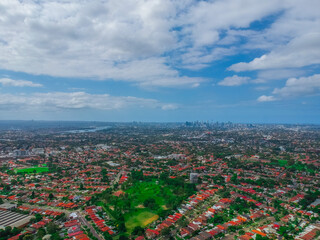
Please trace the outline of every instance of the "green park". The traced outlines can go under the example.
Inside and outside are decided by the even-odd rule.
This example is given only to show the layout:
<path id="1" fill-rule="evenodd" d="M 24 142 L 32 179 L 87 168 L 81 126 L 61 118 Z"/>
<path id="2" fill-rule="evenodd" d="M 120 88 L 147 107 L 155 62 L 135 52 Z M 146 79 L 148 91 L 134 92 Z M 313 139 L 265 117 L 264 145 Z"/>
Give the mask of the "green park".
<path id="1" fill-rule="evenodd" d="M 26 174 L 38 173 L 49 172 L 49 168 L 47 167 L 32 167 L 28 168 L 17 168 L 13 170 L 17 173 L 28 173 Z"/>
<path id="2" fill-rule="evenodd" d="M 166 176 L 159 179 L 150 177 L 136 176 L 134 172 L 128 182 L 121 186 L 121 190 L 114 191 L 108 190 L 99 197 L 98 201 L 108 215 L 124 230 L 130 235 L 138 226 L 144 228 L 155 221 L 160 218 L 164 218 L 180 205 L 182 201 L 195 192 L 194 185 L 185 182 L 183 178 L 170 179 Z"/>

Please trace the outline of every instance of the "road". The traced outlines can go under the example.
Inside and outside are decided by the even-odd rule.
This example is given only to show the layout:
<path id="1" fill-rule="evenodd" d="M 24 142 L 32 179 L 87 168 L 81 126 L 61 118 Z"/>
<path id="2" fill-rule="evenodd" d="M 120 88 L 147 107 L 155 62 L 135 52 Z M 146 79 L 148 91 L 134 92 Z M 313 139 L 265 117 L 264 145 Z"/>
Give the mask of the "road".
<path id="1" fill-rule="evenodd" d="M 78 211 L 77 210 L 77 214 L 79 218 L 79 220 L 82 225 L 86 225 L 90 230 L 94 237 L 95 237 L 100 240 L 104 240 L 104 238 L 100 236 L 92 226 L 85 218 L 82 214 L 82 212 Z"/>
<path id="2" fill-rule="evenodd" d="M 121 170 L 117 175 L 113 181 L 114 182 L 110 185 L 112 186 L 117 183 L 119 182 L 121 176 L 124 171 L 125 170 Z"/>

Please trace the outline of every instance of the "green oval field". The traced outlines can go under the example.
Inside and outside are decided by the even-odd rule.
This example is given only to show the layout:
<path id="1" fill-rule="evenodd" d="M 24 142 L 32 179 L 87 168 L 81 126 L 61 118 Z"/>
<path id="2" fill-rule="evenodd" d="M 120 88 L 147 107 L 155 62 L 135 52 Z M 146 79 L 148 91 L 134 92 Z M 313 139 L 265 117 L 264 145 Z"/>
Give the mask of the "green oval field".
<path id="1" fill-rule="evenodd" d="M 125 215 L 125 225 L 127 229 L 127 230 L 130 234 L 134 228 L 138 226 L 145 227 L 149 224 L 153 222 L 159 218 L 159 216 L 147 210 L 141 209 L 140 211 L 136 211 L 133 213 Z"/>

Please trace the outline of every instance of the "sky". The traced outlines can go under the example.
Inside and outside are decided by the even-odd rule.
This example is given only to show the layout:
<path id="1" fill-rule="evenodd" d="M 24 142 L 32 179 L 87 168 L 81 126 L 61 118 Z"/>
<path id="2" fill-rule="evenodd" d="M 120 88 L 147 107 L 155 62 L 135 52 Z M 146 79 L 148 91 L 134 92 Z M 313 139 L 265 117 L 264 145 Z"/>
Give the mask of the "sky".
<path id="1" fill-rule="evenodd" d="M 320 124 L 320 0 L 216 0 L 212 1 L 178 0 L 24 0 L 0 0 L 0 120 L 56 120 L 173 122 L 196 121 L 227 121 L 249 123 L 307 123 Z"/>

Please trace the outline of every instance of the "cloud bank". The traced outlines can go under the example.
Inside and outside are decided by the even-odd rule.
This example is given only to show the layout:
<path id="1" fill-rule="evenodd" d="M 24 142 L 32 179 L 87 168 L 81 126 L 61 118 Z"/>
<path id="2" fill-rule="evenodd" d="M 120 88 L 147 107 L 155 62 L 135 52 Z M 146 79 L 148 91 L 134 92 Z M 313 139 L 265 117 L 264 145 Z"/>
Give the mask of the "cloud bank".
<path id="1" fill-rule="evenodd" d="M 251 61 L 233 64 L 229 69 L 236 72 L 266 69 L 298 67 L 319 63 L 319 28 L 320 18 L 317 10 L 320 2 L 313 0 L 304 1 L 294 0 L 274 0 L 264 1 L 248 0 L 188 1 L 164 0 L 149 1 L 143 0 L 94 1 L 89 0 L 73 1 L 69 0 L 59 1 L 34 1 L 3 0 L 0 4 L 0 68 L 15 71 L 38 75 L 42 74 L 58 77 L 72 77 L 105 80 L 125 81 L 141 86 L 172 87 L 195 87 L 206 81 L 202 76 L 192 77 L 183 74 L 180 69 L 200 70 L 223 58 L 237 54 L 245 49 L 259 48 L 271 51 Z M 270 27 L 261 31 L 249 29 L 251 24 L 268 16 L 277 14 L 281 15 Z"/>
<path id="2" fill-rule="evenodd" d="M 52 92 L 48 93 L 20 94 L 4 94 L 0 93 L 0 108 L 11 108 L 27 110 L 28 109 L 37 109 L 38 111 L 51 110 L 66 110 L 87 109 L 110 110 L 126 109 L 130 107 L 141 108 L 158 108 L 164 110 L 172 110 L 178 107 L 176 104 L 171 103 L 165 104 L 153 99 L 147 99 L 128 96 L 113 96 L 106 94 L 91 94 L 83 92 L 73 92 L 69 93 L 63 92 Z"/>
<path id="3" fill-rule="evenodd" d="M 37 83 L 33 83 L 32 81 L 20 80 L 15 80 L 8 78 L 0 78 L 0 84 L 2 84 L 4 86 L 22 87 L 41 87 L 44 85 Z"/>

